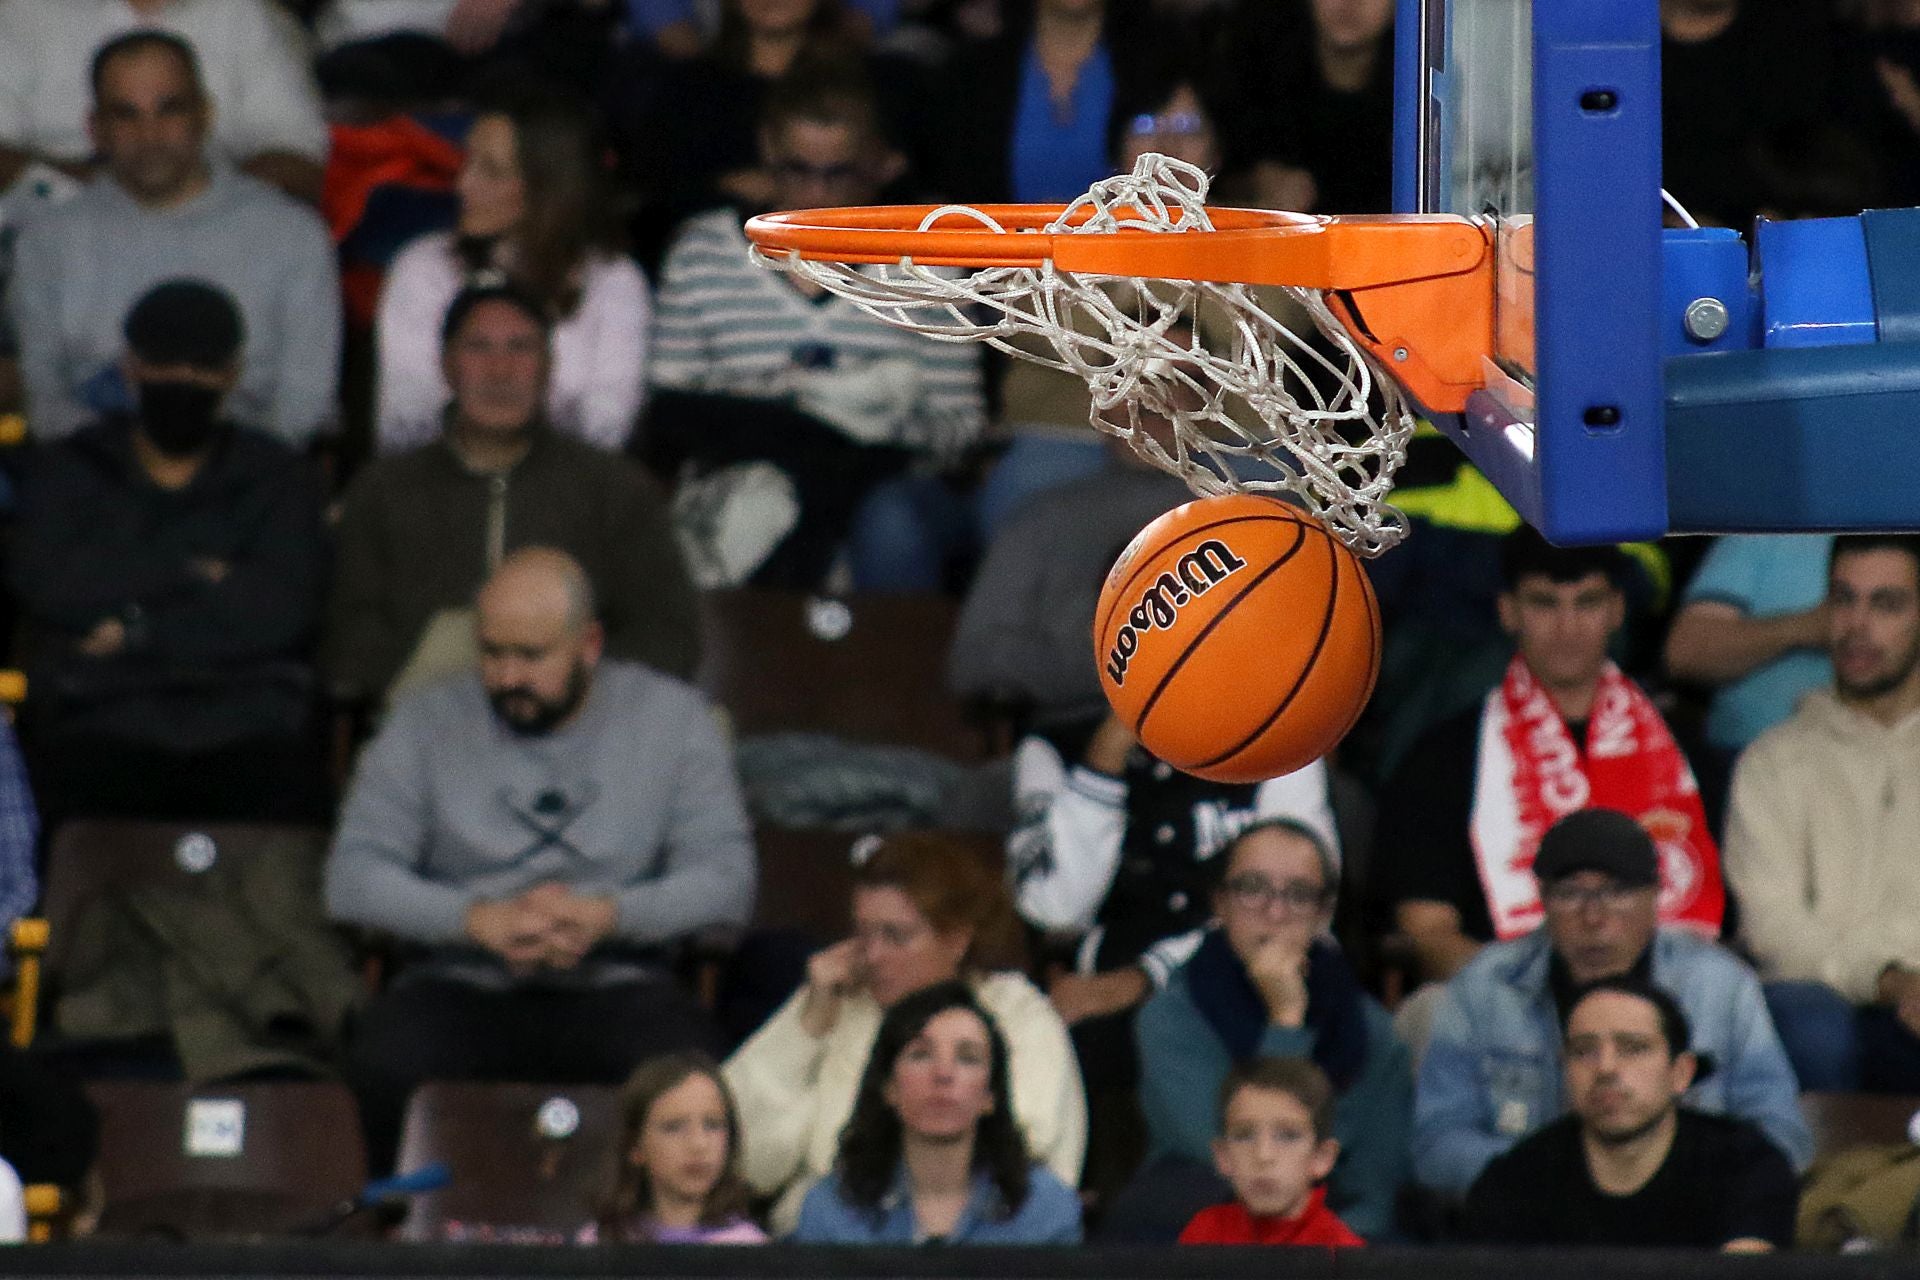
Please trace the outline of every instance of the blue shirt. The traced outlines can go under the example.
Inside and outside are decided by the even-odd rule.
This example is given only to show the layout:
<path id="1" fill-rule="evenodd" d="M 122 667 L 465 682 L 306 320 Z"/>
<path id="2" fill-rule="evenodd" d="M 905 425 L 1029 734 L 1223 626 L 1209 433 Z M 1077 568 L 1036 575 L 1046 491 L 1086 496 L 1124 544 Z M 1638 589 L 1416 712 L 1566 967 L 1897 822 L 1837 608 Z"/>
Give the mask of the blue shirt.
<path id="1" fill-rule="evenodd" d="M 1062 203 L 1072 201 L 1113 171 L 1106 137 L 1115 94 L 1115 78 L 1109 50 L 1102 40 L 1080 67 L 1064 115 L 1055 110 L 1050 85 L 1032 43 L 1024 54 L 1009 157 L 1012 196 L 1016 202 Z"/>
<path id="2" fill-rule="evenodd" d="M 652 38 L 666 27 L 682 21 L 699 23 L 702 15 L 695 0 L 626 0 L 629 30 Z M 849 0 L 851 7 L 867 16 L 872 24 L 872 34 L 876 39 L 890 34 L 899 23 L 899 0 Z"/>
<path id="3" fill-rule="evenodd" d="M 9 724 L 0 719 L 0 931 L 31 910 L 39 894 L 35 872 L 39 826 L 37 812 L 19 747 Z M 5 973 L 6 961 L 0 958 L 0 973 Z"/>
<path id="4" fill-rule="evenodd" d="M 1750 618 L 1765 618 L 1803 612 L 1816 606 L 1827 593 L 1831 535 L 1725 535 L 1710 549 L 1686 591 L 1682 604 L 1710 601 L 1728 604 Z M 1710 744 L 1729 751 L 1740 751 L 1771 727 L 1787 719 L 1806 692 L 1831 686 L 1833 675 L 1829 656 L 1813 649 L 1788 652 L 1715 691 L 1705 730 Z"/>
<path id="5" fill-rule="evenodd" d="M 1042 1164 L 1030 1167 L 1028 1195 L 1017 1211 L 1009 1214 L 999 1191 L 986 1171 L 976 1171 L 970 1200 L 951 1233 L 941 1238 L 947 1243 L 993 1245 L 1073 1244 L 1082 1240 L 1079 1197 Z M 915 1244 L 923 1242 L 904 1169 L 876 1211 L 844 1200 L 838 1171 L 820 1179 L 805 1196 L 792 1240 L 799 1243 L 854 1244 Z"/>

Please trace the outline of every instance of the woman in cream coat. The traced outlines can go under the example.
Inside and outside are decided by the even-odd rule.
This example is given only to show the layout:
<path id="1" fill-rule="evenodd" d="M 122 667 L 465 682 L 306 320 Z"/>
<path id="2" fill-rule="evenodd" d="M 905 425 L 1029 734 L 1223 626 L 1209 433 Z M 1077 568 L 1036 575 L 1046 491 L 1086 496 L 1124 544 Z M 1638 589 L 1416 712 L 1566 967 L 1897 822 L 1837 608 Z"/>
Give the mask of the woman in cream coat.
<path id="1" fill-rule="evenodd" d="M 964 977 L 1001 1029 L 1009 1046 L 1014 1113 L 1032 1154 L 1070 1187 L 1078 1183 L 1086 1142 L 1086 1101 L 1068 1030 L 1044 994 L 1016 970 L 997 968 L 1018 954 L 1019 927 L 1001 881 L 967 850 L 932 835 L 903 835 L 887 839 L 856 872 L 852 908 L 854 935 L 812 957 L 806 984 L 725 1063 L 724 1074 L 740 1105 L 743 1173 L 758 1193 L 778 1196 L 771 1220 L 778 1235 L 791 1231 L 808 1187 L 832 1168 L 884 1011 L 903 997 L 940 981 Z"/>

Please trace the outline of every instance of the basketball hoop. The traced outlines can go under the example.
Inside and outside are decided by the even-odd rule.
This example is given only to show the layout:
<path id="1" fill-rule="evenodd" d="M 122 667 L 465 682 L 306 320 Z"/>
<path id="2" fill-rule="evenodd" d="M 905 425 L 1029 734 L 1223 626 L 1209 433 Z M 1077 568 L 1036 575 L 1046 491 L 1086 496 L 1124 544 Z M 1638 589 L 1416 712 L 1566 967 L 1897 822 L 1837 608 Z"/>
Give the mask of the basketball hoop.
<path id="1" fill-rule="evenodd" d="M 1084 379 L 1092 395 L 1091 421 L 1202 495 L 1280 490 L 1296 496 L 1357 554 L 1376 556 L 1404 537 L 1406 520 L 1386 502 L 1415 424 L 1413 406 L 1457 411 L 1483 380 L 1494 320 L 1491 256 L 1485 227 L 1456 216 L 1341 218 L 1204 206 L 1209 180 L 1199 168 L 1164 156 L 1147 154 L 1130 173 L 1102 181 L 1069 205 L 911 206 L 827 209 L 756 217 L 745 226 L 757 260 L 830 290 L 882 321 L 946 341 L 975 341 Z M 1252 286 L 1276 286 L 1303 308 L 1313 332 L 1296 332 Z M 1226 317 L 1232 338 L 1223 352 L 1202 346 L 1194 324 L 1203 311 Z M 1173 424 L 1165 444 L 1151 430 L 1159 419 Z M 1016 344 L 1039 338 L 1040 351 Z"/>

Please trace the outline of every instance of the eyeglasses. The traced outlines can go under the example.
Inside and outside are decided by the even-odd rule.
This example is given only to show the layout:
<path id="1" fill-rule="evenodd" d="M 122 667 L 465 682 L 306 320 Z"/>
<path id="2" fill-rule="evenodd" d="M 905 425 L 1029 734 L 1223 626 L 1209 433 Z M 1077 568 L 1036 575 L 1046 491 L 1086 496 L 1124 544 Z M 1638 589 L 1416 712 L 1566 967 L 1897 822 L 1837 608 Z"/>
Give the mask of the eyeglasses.
<path id="1" fill-rule="evenodd" d="M 1646 887 L 1613 882 L 1602 886 L 1579 886 L 1563 883 L 1547 887 L 1542 894 L 1543 903 L 1551 909 L 1572 912 L 1592 907 L 1613 911 L 1622 911 L 1633 905 L 1641 894 L 1651 891 Z"/>
<path id="2" fill-rule="evenodd" d="M 1200 114 L 1192 112 L 1169 112 L 1159 115 L 1144 113 L 1136 116 L 1129 122 L 1128 131 L 1134 137 L 1175 135 L 1188 136 L 1200 134 L 1206 130 L 1207 122 Z"/>
<path id="3" fill-rule="evenodd" d="M 801 160 L 790 158 L 782 158 L 773 165 L 781 177 L 797 182 L 810 182 L 821 185 L 835 185 L 847 183 L 859 177 L 861 170 L 859 164 L 848 162 L 825 165 L 813 165 Z"/>
<path id="4" fill-rule="evenodd" d="M 1275 903 L 1282 904 L 1292 913 L 1306 913 L 1322 909 L 1331 898 L 1331 892 L 1323 885 L 1301 880 L 1290 881 L 1283 885 L 1275 885 L 1264 877 L 1250 873 L 1231 878 L 1223 884 L 1223 890 L 1234 905 L 1248 911 L 1268 911 Z"/>
<path id="5" fill-rule="evenodd" d="M 930 927 L 921 923 L 903 924 L 888 923 L 855 928 L 854 935 L 863 946 L 883 945 L 892 948 L 902 948 L 912 945 Z"/>

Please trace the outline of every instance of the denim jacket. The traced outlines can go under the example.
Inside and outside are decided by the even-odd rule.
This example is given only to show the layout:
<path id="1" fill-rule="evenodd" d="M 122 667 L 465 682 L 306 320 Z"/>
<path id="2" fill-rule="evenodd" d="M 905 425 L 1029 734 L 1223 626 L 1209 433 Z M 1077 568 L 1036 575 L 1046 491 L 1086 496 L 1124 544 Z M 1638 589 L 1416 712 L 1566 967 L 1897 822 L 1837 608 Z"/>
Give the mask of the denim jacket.
<path id="1" fill-rule="evenodd" d="M 1079 1197 L 1042 1164 L 1031 1167 L 1028 1195 L 1017 1211 L 1008 1213 L 1000 1192 L 985 1169 L 975 1172 L 971 1196 L 953 1231 L 943 1239 L 948 1243 L 999 1245 L 1073 1244 L 1082 1239 Z M 806 1195 L 791 1240 L 798 1243 L 853 1244 L 918 1244 L 922 1240 L 904 1167 L 876 1211 L 852 1204 L 843 1197 L 838 1171 L 819 1179 Z"/>
<path id="2" fill-rule="evenodd" d="M 1567 1110 L 1561 1059 L 1562 1034 L 1549 981 L 1550 942 L 1543 929 L 1522 938 L 1491 944 L 1446 985 L 1417 1081 L 1414 1129 L 1414 1175 L 1424 1186 L 1462 1197 L 1489 1161 Z M 1800 1171 L 1811 1159 L 1814 1141 L 1798 1106 L 1796 1080 L 1765 1007 L 1758 979 L 1734 954 L 1685 930 L 1663 927 L 1652 942 L 1651 977 L 1678 1000 L 1692 1028 L 1693 1049 L 1711 1057 L 1714 1070 L 1687 1093 L 1684 1103 L 1699 1110 L 1732 1115 L 1757 1125 Z"/>

